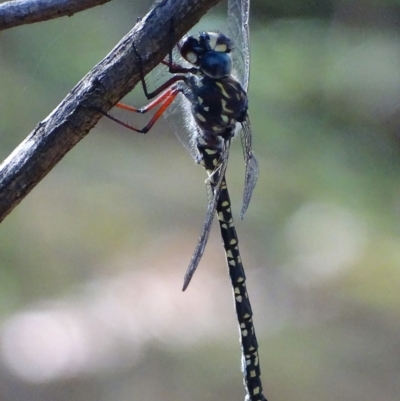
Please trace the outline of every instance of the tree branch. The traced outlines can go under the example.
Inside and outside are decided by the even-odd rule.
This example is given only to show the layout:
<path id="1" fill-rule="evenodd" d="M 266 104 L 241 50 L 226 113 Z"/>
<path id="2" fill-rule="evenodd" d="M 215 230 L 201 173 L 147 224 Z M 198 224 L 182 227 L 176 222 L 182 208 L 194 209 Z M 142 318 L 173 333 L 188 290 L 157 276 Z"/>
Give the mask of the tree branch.
<path id="1" fill-rule="evenodd" d="M 105 3 L 111 0 L 14 0 L 0 4 L 0 31 L 21 25 L 44 21 L 64 16 L 71 16 L 76 13 Z"/>
<path id="2" fill-rule="evenodd" d="M 29 135 L 0 166 L 0 222 L 4 219 L 13 209 L 60 160 L 70 149 L 82 139 L 101 117 L 100 113 L 92 109 L 95 108 L 107 111 L 133 88 L 140 80 L 136 57 L 132 45 L 133 41 L 142 58 L 144 73 L 147 73 L 162 61 L 167 54 L 171 43 L 171 24 L 173 24 L 173 44 L 177 41 L 213 6 L 221 0 L 162 0 L 139 22 L 135 26 L 106 57 L 89 72 L 71 91 L 54 111 L 33 130 Z"/>

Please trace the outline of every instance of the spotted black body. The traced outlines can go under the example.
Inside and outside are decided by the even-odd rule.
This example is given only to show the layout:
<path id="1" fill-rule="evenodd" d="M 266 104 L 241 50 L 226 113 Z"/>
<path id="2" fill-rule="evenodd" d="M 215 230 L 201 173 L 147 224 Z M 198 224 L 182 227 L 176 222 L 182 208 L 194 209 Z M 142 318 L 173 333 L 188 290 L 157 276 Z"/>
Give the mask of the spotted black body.
<path id="1" fill-rule="evenodd" d="M 237 125 L 241 126 L 241 136 L 246 169 L 245 184 L 241 217 L 246 213 L 256 182 L 258 174 L 257 162 L 252 152 L 252 141 L 248 109 L 247 91 L 249 67 L 248 42 L 248 22 L 249 0 L 228 0 L 228 6 L 232 15 L 241 9 L 242 15 L 229 18 L 231 29 L 236 30 L 244 48 L 237 49 L 234 58 L 239 66 L 239 74 L 243 77 L 235 77 L 232 73 L 232 57 L 233 45 L 231 39 L 221 33 L 215 32 L 202 32 L 198 35 L 185 37 L 177 45 L 182 57 L 190 65 L 181 65 L 172 61 L 172 51 L 168 63 L 170 73 L 174 74 L 170 79 L 153 92 L 149 93 L 142 72 L 142 82 L 144 91 L 148 99 L 153 99 L 148 105 L 140 109 L 117 103 L 118 107 L 143 114 L 159 105 L 159 109 L 143 129 L 136 129 L 107 114 L 109 118 L 137 132 L 146 133 L 170 105 L 178 94 L 183 94 L 190 107 L 191 140 L 195 151 L 194 159 L 206 169 L 208 175 L 207 184 L 210 193 L 207 214 L 199 240 L 184 278 L 183 291 L 187 288 L 203 254 L 209 235 L 214 215 L 217 213 L 233 291 L 242 347 L 242 365 L 247 395 L 245 401 L 267 401 L 262 392 L 257 341 L 252 320 L 253 315 L 246 287 L 246 279 L 239 251 L 237 235 L 232 215 L 230 199 L 225 177 L 231 140 L 236 133 Z M 138 59 L 140 66 L 140 57 L 137 53 Z"/>
<path id="2" fill-rule="evenodd" d="M 213 167 L 205 166 L 211 177 L 217 173 L 223 178 L 227 163 L 230 141 L 235 134 L 237 123 L 241 123 L 243 128 L 243 145 L 246 164 L 246 175 L 244 197 L 241 215 L 243 216 L 247 209 L 256 181 L 258 173 L 258 167 L 251 148 L 251 137 L 250 124 L 247 113 L 248 107 L 247 94 L 241 85 L 232 75 L 232 60 L 230 54 L 232 47 L 231 40 L 221 33 L 209 32 L 202 32 L 197 36 L 191 36 L 183 39 L 178 46 L 183 58 L 194 66 L 177 86 L 189 101 L 191 105 L 192 123 L 192 140 L 197 150 L 196 160 L 201 163 L 205 158 L 205 154 L 215 154 Z M 184 290 L 186 289 L 195 271 L 203 253 L 208 237 L 215 212 L 217 207 L 221 183 L 214 184 L 212 201 L 209 202 L 208 214 L 197 246 L 184 279 Z"/>
<path id="3" fill-rule="evenodd" d="M 253 323 L 253 314 L 246 287 L 246 278 L 239 250 L 239 242 L 235 227 L 231 210 L 231 203 L 225 177 L 221 182 L 221 187 L 217 204 L 217 212 L 222 240 L 225 250 L 226 256 L 233 292 L 236 312 L 239 325 L 241 346 L 242 346 L 242 368 L 244 375 L 244 382 L 247 393 L 245 401 L 267 401 L 262 392 L 263 390 L 261 379 L 261 374 L 259 362 L 258 345 Z M 221 157 L 211 149 L 204 149 L 203 154 L 202 164 L 213 178 L 211 185 L 214 187 L 221 177 L 217 174 L 213 174 L 215 171 L 215 165 Z"/>

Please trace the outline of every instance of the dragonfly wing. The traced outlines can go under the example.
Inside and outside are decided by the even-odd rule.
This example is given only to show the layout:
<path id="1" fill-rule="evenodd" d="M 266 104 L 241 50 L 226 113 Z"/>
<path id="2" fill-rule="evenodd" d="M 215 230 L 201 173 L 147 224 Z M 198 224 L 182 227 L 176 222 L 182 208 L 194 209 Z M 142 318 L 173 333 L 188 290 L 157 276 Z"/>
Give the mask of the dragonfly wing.
<path id="1" fill-rule="evenodd" d="M 191 105 L 187 98 L 181 93 L 179 93 L 171 105 L 167 108 L 163 114 L 163 117 L 167 124 L 183 146 L 190 154 L 196 162 L 198 158 L 198 153 L 195 145 L 193 141 L 193 134 L 197 128 L 191 112 Z M 157 88 L 172 77 L 168 67 L 164 64 L 160 64 L 148 75 L 149 85 L 152 88 Z M 172 51 L 172 56 L 173 62 L 180 66 L 188 68 L 192 66 L 182 58 L 176 45 Z M 168 63 L 168 57 L 164 60 Z"/>
<path id="2" fill-rule="evenodd" d="M 252 151 L 252 138 L 250 122 L 248 115 L 247 115 L 245 120 L 242 123 L 241 138 L 244 158 L 245 160 L 245 185 L 243 196 L 243 200 L 241 212 L 241 218 L 242 220 L 246 212 L 250 202 L 252 194 L 256 185 L 257 180 L 259 171 L 258 167 L 258 163 Z"/>
<path id="3" fill-rule="evenodd" d="M 241 84 L 244 90 L 247 92 L 249 83 L 250 64 L 249 35 L 249 16 L 250 0 L 228 0 L 228 31 L 230 36 L 234 42 L 234 48 L 232 52 L 233 65 L 235 77 Z M 241 132 L 242 145 L 246 167 L 245 178 L 245 185 L 243 197 L 243 202 L 241 212 L 242 219 L 249 205 L 252 194 L 258 178 L 258 163 L 252 151 L 252 140 L 250 123 L 248 114 L 245 120 L 241 123 L 242 127 Z"/>
<path id="4" fill-rule="evenodd" d="M 235 76 L 239 81 L 246 92 L 247 92 L 249 83 L 250 61 L 249 38 L 249 16 L 250 0 L 228 0 L 228 32 L 229 36 L 234 42 L 234 48 L 232 52 L 233 66 L 235 72 Z"/>
<path id="5" fill-rule="evenodd" d="M 229 142 L 227 141 L 225 149 L 221 156 L 221 161 L 207 181 L 207 186 L 210 194 L 208 202 L 207 213 L 199 239 L 188 268 L 185 274 L 184 279 L 183 291 L 185 291 L 189 284 L 193 276 L 201 259 L 210 234 L 212 224 L 216 211 L 220 195 L 222 183 L 224 179 L 228 161 L 229 147 Z M 214 180 L 213 184 L 210 180 Z"/>

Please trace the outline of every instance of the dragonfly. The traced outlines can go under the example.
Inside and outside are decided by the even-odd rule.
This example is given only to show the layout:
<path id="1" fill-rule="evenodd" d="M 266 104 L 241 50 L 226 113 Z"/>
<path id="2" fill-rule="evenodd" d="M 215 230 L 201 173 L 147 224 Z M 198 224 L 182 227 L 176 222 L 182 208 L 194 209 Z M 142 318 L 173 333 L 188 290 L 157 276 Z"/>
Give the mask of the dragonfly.
<path id="1" fill-rule="evenodd" d="M 201 259 L 209 237 L 214 216 L 217 215 L 234 297 L 236 313 L 239 326 L 242 355 L 242 367 L 246 392 L 245 401 L 267 401 L 263 394 L 257 340 L 253 323 L 253 314 L 246 286 L 246 278 L 238 246 L 239 242 L 234 223 L 229 193 L 225 176 L 232 137 L 240 133 L 245 163 L 245 180 L 242 206 L 240 215 L 242 219 L 248 208 L 258 175 L 258 164 L 252 150 L 252 136 L 248 110 L 247 92 L 249 81 L 250 58 L 249 49 L 249 0 L 228 0 L 228 36 L 218 32 L 201 32 L 197 35 L 185 36 L 177 45 L 181 58 L 178 62 L 174 61 L 171 48 L 168 60 L 163 61 L 172 75 L 169 79 L 153 91 L 149 93 L 141 65 L 140 55 L 136 52 L 144 92 L 150 103 L 140 109 L 120 102 L 116 106 L 125 110 L 142 114 L 159 107 L 146 126 L 140 129 L 134 127 L 107 113 L 101 112 L 107 117 L 125 127 L 138 133 L 147 133 L 179 95 L 190 109 L 188 125 L 194 160 L 203 166 L 207 172 L 208 203 L 206 216 L 198 242 L 184 278 L 183 291 L 186 290 Z"/>

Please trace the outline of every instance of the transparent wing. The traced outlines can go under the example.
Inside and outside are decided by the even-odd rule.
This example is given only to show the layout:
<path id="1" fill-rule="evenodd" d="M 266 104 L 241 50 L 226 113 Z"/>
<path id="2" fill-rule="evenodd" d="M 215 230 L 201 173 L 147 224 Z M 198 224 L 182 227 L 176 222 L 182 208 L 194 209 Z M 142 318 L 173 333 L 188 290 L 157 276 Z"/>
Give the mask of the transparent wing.
<path id="1" fill-rule="evenodd" d="M 216 183 L 212 184 L 210 182 L 210 176 L 207 182 L 208 192 L 211 196 L 208 200 L 207 214 L 203 226 L 198 242 L 188 268 L 185 274 L 184 278 L 183 291 L 185 291 L 189 284 L 194 274 L 201 259 L 210 234 L 212 224 L 216 211 L 220 195 L 222 182 L 224 181 L 225 174 L 227 166 L 230 144 L 227 140 L 225 149 L 221 156 L 221 162 L 218 167 L 214 170 L 213 174 L 217 174 L 217 176 L 213 176 L 214 180 L 217 179 Z"/>
<path id="2" fill-rule="evenodd" d="M 249 38 L 249 16 L 250 0 L 228 0 L 228 32 L 229 36 L 234 42 L 234 48 L 232 52 L 234 74 L 247 93 L 249 83 L 250 61 Z"/>
<path id="3" fill-rule="evenodd" d="M 228 0 L 228 32 L 234 43 L 234 48 L 232 52 L 234 74 L 247 93 L 249 82 L 250 65 L 249 32 L 249 18 L 250 0 Z M 245 175 L 245 185 L 243 197 L 243 202 L 241 212 L 241 218 L 243 219 L 249 205 L 253 191 L 257 181 L 258 175 L 258 163 L 252 152 L 252 140 L 250 123 L 248 115 L 242 124 L 241 137 L 246 168 Z"/>
<path id="4" fill-rule="evenodd" d="M 197 129 L 194 119 L 191 112 L 191 107 L 190 103 L 183 94 L 178 94 L 176 98 L 173 102 L 163 114 L 164 119 L 173 131 L 175 135 L 183 146 L 191 155 L 194 160 L 197 161 L 198 153 L 193 141 L 193 136 Z M 160 86 L 169 79 L 170 79 L 172 75 L 169 71 L 168 66 L 160 64 L 147 76 L 149 81 L 150 86 L 156 88 Z M 173 49 L 172 54 L 173 62 L 181 66 L 189 68 L 192 66 L 181 57 L 181 55 L 176 45 Z"/>
<path id="5" fill-rule="evenodd" d="M 258 176 L 258 163 L 252 151 L 252 138 L 250 122 L 248 115 L 247 115 L 245 120 L 242 123 L 241 138 L 244 158 L 245 160 L 245 184 L 243 196 L 243 200 L 241 212 L 240 216 L 242 220 L 248 208 L 257 180 Z"/>
<path id="6" fill-rule="evenodd" d="M 175 135 L 183 146 L 190 154 L 193 159 L 197 162 L 198 160 L 198 151 L 195 145 L 193 137 L 197 129 L 191 110 L 191 105 L 184 95 L 180 93 L 168 109 L 163 114 L 164 118 L 173 131 Z"/>

